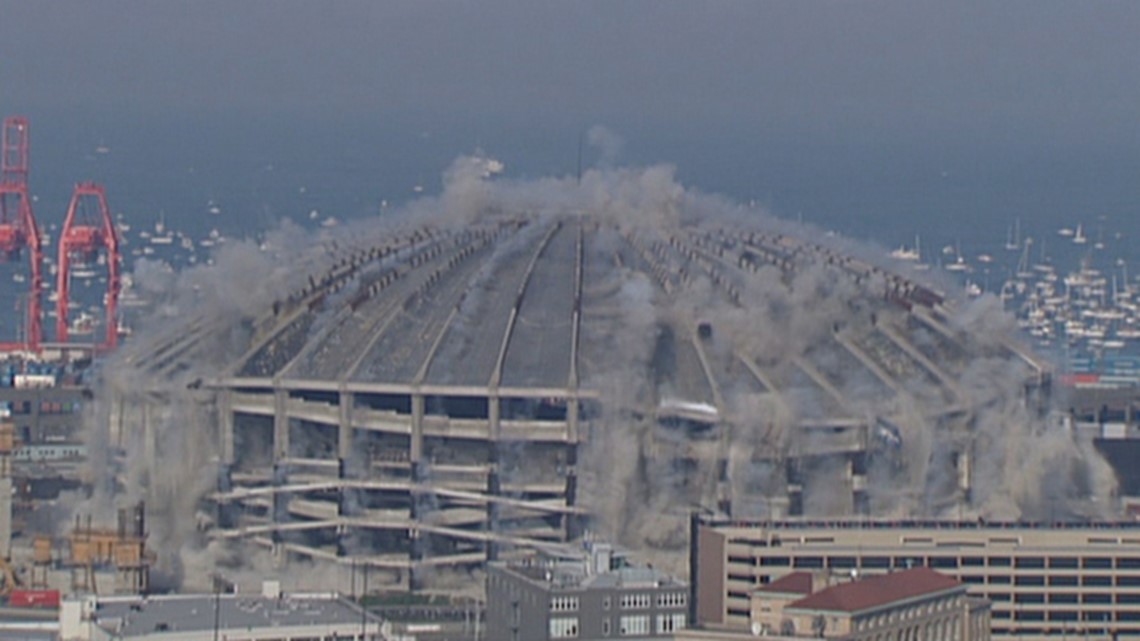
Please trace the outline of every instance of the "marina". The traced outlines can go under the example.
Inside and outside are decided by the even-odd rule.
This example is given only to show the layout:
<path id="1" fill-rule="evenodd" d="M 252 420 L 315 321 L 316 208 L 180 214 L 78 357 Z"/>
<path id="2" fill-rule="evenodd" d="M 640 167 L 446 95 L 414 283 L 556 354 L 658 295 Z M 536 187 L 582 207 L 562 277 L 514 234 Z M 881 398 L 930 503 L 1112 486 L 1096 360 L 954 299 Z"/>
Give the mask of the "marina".
<path id="1" fill-rule="evenodd" d="M 1012 314 L 1026 342 L 1040 353 L 1053 359 L 1058 366 L 1059 382 L 1065 387 L 1114 389 L 1140 387 L 1140 278 L 1130 272 L 1126 245 L 1121 242 L 1115 251 L 1109 249 L 1103 224 L 1097 225 L 1095 241 L 1091 242 L 1086 226 L 1082 222 L 1056 229 L 1054 242 L 1023 235 L 1021 217 L 1010 223 L 1004 244 L 966 259 L 959 242 L 943 248 L 940 265 L 962 287 L 967 298 L 973 299 L 988 294 L 999 299 L 1004 310 Z M 925 270 L 932 266 L 922 263 L 921 242 L 916 236 L 914 250 L 904 246 L 890 252 L 889 257 Z M 1112 241 L 1122 241 L 1122 233 L 1111 235 Z"/>

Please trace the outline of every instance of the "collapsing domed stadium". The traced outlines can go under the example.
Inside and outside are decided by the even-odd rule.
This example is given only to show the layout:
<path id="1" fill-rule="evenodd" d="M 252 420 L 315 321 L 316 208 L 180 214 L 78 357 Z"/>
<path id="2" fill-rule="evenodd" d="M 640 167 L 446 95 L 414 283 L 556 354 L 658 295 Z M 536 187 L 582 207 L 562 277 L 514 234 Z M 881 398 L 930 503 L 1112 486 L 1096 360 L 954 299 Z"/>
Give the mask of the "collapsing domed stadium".
<path id="1" fill-rule="evenodd" d="M 491 181 L 492 161 L 470 157 L 456 162 L 440 197 L 416 202 L 400 216 L 328 230 L 304 247 L 297 230 L 283 231 L 260 246 L 229 246 L 209 271 L 184 275 L 181 288 L 193 294 L 166 302 L 164 328 L 136 341 L 106 372 L 116 395 L 108 441 L 123 444 L 122 484 L 151 497 L 153 528 L 176 549 L 243 541 L 292 557 L 374 568 L 394 585 L 418 587 L 449 570 L 468 569 L 513 550 L 575 539 L 588 527 L 645 550 L 681 551 L 689 512 L 699 510 L 746 516 L 1031 514 L 1059 498 L 1073 504 L 1111 489 L 1082 443 L 1040 417 L 1035 400 L 1047 386 L 1048 368 L 1013 342 L 1007 320 L 985 300 L 952 305 L 939 292 L 875 259 L 875 252 L 678 186 L 668 168 L 587 173 L 579 180 Z M 1047 489 L 1045 464 L 1068 471 L 1062 487 Z"/>

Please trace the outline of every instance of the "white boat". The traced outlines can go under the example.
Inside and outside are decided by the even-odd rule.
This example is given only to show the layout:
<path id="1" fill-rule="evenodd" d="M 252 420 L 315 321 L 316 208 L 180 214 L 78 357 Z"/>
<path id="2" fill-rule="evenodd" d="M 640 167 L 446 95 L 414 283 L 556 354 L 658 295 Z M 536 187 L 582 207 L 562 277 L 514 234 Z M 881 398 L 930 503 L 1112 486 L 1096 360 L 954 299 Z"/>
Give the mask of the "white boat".
<path id="1" fill-rule="evenodd" d="M 964 272 L 970 270 L 970 266 L 964 259 L 958 246 L 954 246 L 954 251 L 956 255 L 955 261 L 943 267 L 947 270 L 954 272 Z"/>
<path id="2" fill-rule="evenodd" d="M 1078 223 L 1078 226 L 1072 238 L 1072 242 L 1075 244 L 1083 244 L 1087 243 L 1087 239 L 1084 234 L 1082 225 Z"/>
<path id="3" fill-rule="evenodd" d="M 1005 246 L 1005 250 L 1014 251 L 1021 249 L 1020 230 L 1020 218 L 1016 218 L 1014 224 L 1010 229 L 1007 235 L 1007 240 Z"/>
<path id="4" fill-rule="evenodd" d="M 898 248 L 890 252 L 890 256 L 897 260 L 913 262 L 917 262 L 921 260 L 921 252 L 919 239 L 916 235 L 915 244 L 914 248 L 908 248 L 904 245 L 900 245 Z"/>
<path id="5" fill-rule="evenodd" d="M 75 335 L 88 335 L 93 334 L 97 322 L 97 318 L 86 311 L 82 311 L 70 324 L 69 333 Z"/>

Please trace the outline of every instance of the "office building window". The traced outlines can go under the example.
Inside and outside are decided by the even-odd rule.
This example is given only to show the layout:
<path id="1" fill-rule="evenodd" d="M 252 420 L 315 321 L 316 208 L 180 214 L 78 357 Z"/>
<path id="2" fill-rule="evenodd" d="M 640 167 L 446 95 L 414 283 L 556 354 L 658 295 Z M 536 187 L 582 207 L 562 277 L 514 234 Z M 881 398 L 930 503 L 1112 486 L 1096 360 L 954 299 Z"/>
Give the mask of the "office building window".
<path id="1" fill-rule="evenodd" d="M 620 617 L 619 634 L 622 636 L 630 636 L 647 635 L 650 631 L 650 620 L 649 615 L 629 615 Z"/>
<path id="2" fill-rule="evenodd" d="M 1078 621 L 1078 611 L 1069 611 L 1058 610 L 1048 612 L 1048 619 L 1051 621 Z"/>
<path id="3" fill-rule="evenodd" d="M 657 633 L 672 633 L 684 628 L 686 623 L 686 614 L 659 614 L 657 617 Z"/>
<path id="4" fill-rule="evenodd" d="M 685 606 L 687 601 L 687 595 L 683 592 L 672 592 L 668 593 L 662 593 L 658 594 L 656 604 L 658 608 L 675 608 Z"/>
<path id="5" fill-rule="evenodd" d="M 574 617 L 566 617 L 564 618 L 551 618 L 549 622 L 549 632 L 551 638 L 577 638 L 579 635 L 578 618 Z"/>
<path id="6" fill-rule="evenodd" d="M 856 568 L 856 561 L 855 557 L 845 556 L 835 556 L 827 558 L 827 564 L 829 568 Z"/>
<path id="7" fill-rule="evenodd" d="M 648 593 L 636 593 L 632 594 L 622 594 L 619 606 L 623 609 L 648 609 L 651 605 L 651 595 Z"/>
<path id="8" fill-rule="evenodd" d="M 577 611 L 579 608 L 579 597 L 570 597 L 562 596 L 560 597 L 552 597 L 550 604 L 550 610 L 554 612 Z"/>

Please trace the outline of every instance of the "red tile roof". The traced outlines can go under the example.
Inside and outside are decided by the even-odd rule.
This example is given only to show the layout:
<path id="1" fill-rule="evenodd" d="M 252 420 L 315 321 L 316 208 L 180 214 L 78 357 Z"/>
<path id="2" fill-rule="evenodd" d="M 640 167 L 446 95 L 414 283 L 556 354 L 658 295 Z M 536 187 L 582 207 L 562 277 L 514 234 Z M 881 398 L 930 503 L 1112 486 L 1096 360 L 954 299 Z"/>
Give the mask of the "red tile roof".
<path id="1" fill-rule="evenodd" d="M 825 589 L 789 604 L 788 608 L 855 612 L 885 605 L 893 602 L 943 591 L 961 586 L 960 582 L 926 567 L 920 567 L 842 584 Z"/>
<path id="2" fill-rule="evenodd" d="M 757 588 L 756 592 L 777 593 L 791 593 L 807 595 L 812 593 L 812 575 L 808 572 L 794 572 L 783 577 L 767 585 Z"/>

